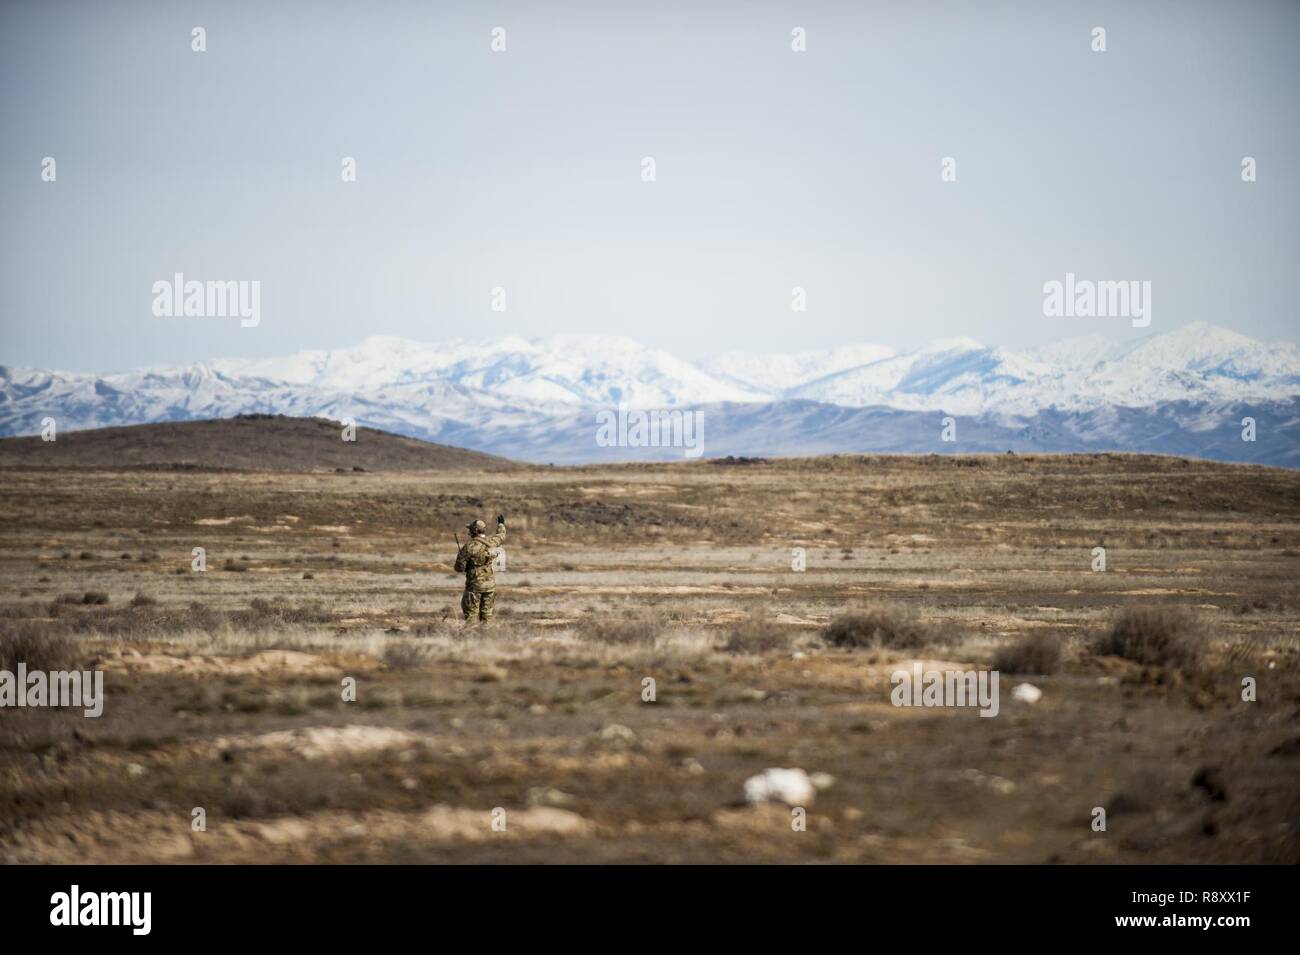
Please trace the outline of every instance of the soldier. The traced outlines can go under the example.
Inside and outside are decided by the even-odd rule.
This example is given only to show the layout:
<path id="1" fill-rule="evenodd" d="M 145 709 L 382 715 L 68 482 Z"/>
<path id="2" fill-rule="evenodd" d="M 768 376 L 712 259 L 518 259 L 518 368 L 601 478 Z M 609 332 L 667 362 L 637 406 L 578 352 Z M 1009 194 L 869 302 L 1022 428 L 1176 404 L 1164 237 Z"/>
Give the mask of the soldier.
<path id="1" fill-rule="evenodd" d="M 454 567 L 456 572 L 466 574 L 466 582 L 461 603 L 465 623 L 476 619 L 483 622 L 489 621 L 493 614 L 495 598 L 495 583 L 493 562 L 497 556 L 492 549 L 501 546 L 506 536 L 506 527 L 504 515 L 497 515 L 497 534 L 488 537 L 486 524 L 481 520 L 475 520 L 466 526 L 471 537 L 459 550 Z"/>

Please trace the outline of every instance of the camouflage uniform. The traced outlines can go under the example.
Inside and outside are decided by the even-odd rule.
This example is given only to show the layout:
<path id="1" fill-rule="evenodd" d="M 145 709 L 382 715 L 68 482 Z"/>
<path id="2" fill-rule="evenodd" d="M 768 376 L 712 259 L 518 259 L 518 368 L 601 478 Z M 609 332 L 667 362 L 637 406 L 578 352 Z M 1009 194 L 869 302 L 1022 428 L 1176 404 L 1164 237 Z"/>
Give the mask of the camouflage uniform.
<path id="1" fill-rule="evenodd" d="M 498 518 L 497 534 L 486 537 L 486 525 L 480 520 L 469 525 L 471 537 L 459 550 L 454 567 L 456 572 L 466 574 L 466 582 L 461 605 L 466 623 L 477 618 L 481 622 L 488 622 L 493 615 L 495 598 L 495 582 L 493 562 L 497 555 L 492 549 L 501 546 L 506 536 L 506 526 L 502 519 Z"/>

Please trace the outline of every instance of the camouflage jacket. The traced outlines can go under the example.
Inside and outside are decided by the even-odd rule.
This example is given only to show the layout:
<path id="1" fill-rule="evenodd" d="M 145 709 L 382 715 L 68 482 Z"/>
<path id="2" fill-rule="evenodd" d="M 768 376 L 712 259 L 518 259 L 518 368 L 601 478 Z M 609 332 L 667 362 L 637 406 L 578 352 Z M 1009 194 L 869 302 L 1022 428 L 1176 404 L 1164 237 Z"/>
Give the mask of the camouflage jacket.
<path id="1" fill-rule="evenodd" d="M 493 562 L 497 556 L 493 549 L 501 546 L 506 536 L 506 526 L 498 523 L 496 535 L 472 538 L 460 547 L 454 566 L 456 573 L 465 573 L 466 579 L 465 589 L 474 592 L 487 592 L 495 590 Z"/>

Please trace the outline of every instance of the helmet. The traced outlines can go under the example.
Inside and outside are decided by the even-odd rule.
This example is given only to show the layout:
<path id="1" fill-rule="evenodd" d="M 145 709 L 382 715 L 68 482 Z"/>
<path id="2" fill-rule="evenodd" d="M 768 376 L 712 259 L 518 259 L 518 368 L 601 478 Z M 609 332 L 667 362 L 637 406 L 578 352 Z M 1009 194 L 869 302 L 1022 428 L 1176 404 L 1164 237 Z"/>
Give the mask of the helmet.
<path id="1" fill-rule="evenodd" d="M 467 527 L 471 534 L 482 534 L 486 532 L 486 525 L 484 521 L 480 519 L 476 519 L 468 524 Z"/>

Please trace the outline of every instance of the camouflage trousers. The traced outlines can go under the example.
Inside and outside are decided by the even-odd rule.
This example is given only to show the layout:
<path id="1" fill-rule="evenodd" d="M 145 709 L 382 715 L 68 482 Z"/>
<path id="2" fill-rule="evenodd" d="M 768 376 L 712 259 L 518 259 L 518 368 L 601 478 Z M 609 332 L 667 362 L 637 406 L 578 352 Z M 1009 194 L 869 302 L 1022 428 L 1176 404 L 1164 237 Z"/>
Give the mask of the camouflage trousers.
<path id="1" fill-rule="evenodd" d="M 494 609 L 495 597 L 495 591 L 477 592 L 466 589 L 463 593 L 461 604 L 465 622 L 469 622 L 476 619 L 483 622 L 488 622 L 492 617 Z"/>

